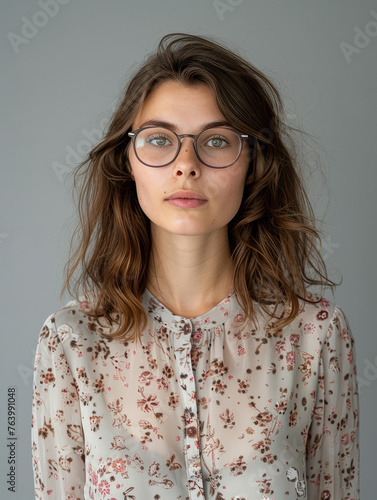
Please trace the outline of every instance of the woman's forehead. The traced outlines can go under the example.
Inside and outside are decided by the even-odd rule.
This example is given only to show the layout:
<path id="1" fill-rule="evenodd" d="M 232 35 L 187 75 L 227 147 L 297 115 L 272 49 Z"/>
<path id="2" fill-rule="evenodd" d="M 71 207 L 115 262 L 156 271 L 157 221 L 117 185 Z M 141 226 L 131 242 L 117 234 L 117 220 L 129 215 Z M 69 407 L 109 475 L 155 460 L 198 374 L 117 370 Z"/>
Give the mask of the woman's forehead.
<path id="1" fill-rule="evenodd" d="M 197 127 L 213 121 L 226 121 L 226 119 L 219 110 L 211 90 L 207 85 L 184 85 L 178 82 L 167 81 L 159 83 L 144 100 L 139 109 L 135 117 L 133 124 L 133 129 L 141 127 L 144 122 L 151 120 L 165 121 L 175 125 L 177 129 L 185 125 L 194 125 Z"/>

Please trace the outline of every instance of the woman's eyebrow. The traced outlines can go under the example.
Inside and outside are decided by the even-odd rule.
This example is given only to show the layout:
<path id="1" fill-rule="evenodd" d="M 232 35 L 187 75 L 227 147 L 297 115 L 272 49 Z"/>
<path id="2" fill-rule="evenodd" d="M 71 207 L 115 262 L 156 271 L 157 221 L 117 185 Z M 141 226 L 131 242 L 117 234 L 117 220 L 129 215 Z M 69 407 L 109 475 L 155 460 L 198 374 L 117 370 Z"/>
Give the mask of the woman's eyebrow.
<path id="1" fill-rule="evenodd" d="M 158 120 L 152 119 L 145 122 L 137 128 L 142 128 L 150 125 L 162 127 L 167 128 L 175 132 L 177 131 L 177 126 L 173 123 L 162 120 Z M 203 130 L 214 127 L 226 125 L 231 126 L 229 122 L 225 120 L 221 120 L 223 121 L 215 121 L 206 123 L 201 125 L 201 130 Z"/>

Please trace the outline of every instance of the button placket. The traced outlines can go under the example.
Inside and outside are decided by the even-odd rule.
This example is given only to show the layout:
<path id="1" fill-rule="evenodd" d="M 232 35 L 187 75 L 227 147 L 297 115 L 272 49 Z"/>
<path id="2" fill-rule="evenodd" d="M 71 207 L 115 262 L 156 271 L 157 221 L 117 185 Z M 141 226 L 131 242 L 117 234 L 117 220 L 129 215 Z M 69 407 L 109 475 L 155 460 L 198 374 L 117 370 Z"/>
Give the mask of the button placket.
<path id="1" fill-rule="evenodd" d="M 181 400 L 181 422 L 184 427 L 184 438 L 181 449 L 185 459 L 188 495 L 188 500 L 205 500 L 203 475 L 205 470 L 202 464 L 200 449 L 200 424 L 197 401 L 200 396 L 199 391 L 196 391 L 196 385 L 191 355 L 191 350 L 195 332 L 200 329 L 225 328 L 224 323 L 230 318 L 234 319 L 242 309 L 233 292 L 209 311 L 203 315 L 193 318 L 187 318 L 174 314 L 153 296 L 146 288 L 143 300 L 144 307 L 148 314 L 157 322 L 159 327 L 164 326 L 170 334 L 166 337 L 173 351 L 176 377 L 180 386 Z"/>
<path id="2" fill-rule="evenodd" d="M 187 478 L 191 485 L 190 490 L 190 495 L 194 498 L 204 498 L 203 493 L 203 484 L 200 455 L 199 450 L 200 444 L 198 410 L 196 397 L 192 397 L 196 394 L 195 380 L 191 362 L 191 338 L 193 330 L 193 326 L 191 321 L 187 319 L 180 321 L 178 330 L 175 334 L 175 348 L 177 364 L 179 369 L 180 384 L 182 391 L 182 396 L 184 412 L 184 451 L 186 464 Z"/>

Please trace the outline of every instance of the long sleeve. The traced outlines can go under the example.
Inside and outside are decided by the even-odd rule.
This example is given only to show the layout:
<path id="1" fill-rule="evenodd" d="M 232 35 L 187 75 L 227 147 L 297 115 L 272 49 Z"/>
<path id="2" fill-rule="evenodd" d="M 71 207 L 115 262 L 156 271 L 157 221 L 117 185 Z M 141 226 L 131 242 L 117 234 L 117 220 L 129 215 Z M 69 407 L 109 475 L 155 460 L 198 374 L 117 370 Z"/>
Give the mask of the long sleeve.
<path id="1" fill-rule="evenodd" d="M 339 307 L 335 306 L 334 312 L 330 322 L 328 331 L 322 347 L 318 374 L 319 378 L 315 407 L 311 424 L 308 432 L 306 454 L 306 477 L 308 488 L 308 500 L 360 500 L 360 474 L 359 469 L 360 461 L 359 438 L 359 396 L 357 380 L 356 357 L 353 335 L 347 317 Z"/>
<path id="2" fill-rule="evenodd" d="M 56 330 L 54 315 L 52 314 L 46 320 L 41 329 L 36 351 L 33 382 L 33 399 L 31 437 L 35 499 L 84 499 L 85 469 L 85 450 L 78 390 L 65 356 L 62 344 Z"/>

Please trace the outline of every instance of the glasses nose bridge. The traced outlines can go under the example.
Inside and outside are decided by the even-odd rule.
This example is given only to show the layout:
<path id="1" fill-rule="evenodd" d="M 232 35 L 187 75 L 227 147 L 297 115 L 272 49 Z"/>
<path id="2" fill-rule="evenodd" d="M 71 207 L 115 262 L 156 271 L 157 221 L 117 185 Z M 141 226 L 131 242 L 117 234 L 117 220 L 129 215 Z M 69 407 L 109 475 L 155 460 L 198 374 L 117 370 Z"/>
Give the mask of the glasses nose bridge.
<path id="1" fill-rule="evenodd" d="M 197 154 L 196 143 L 197 139 L 200 134 L 195 135 L 193 134 L 176 134 L 179 140 L 179 145 L 177 155 L 179 154 L 182 144 L 182 138 L 187 137 L 194 139 L 193 146 L 194 146 L 194 150 L 197 156 Z"/>
<path id="2" fill-rule="evenodd" d="M 190 137 L 195 140 L 193 141 L 195 142 L 197 138 L 200 134 L 195 135 L 193 134 L 179 134 L 181 135 L 176 134 L 178 138 L 180 143 L 182 144 L 182 138 L 185 137 Z"/>

